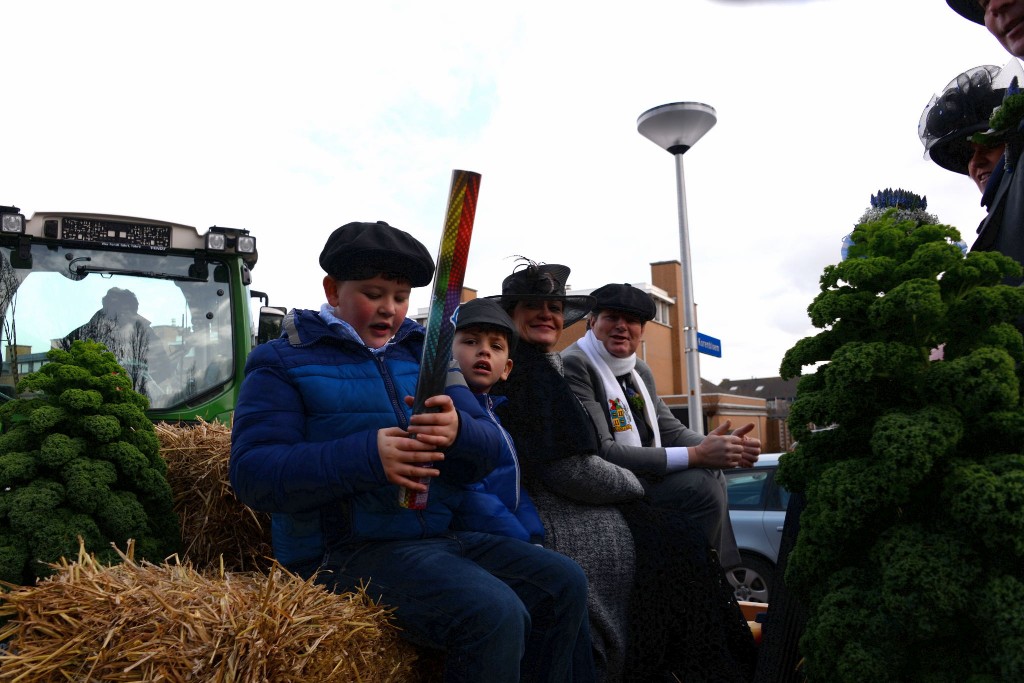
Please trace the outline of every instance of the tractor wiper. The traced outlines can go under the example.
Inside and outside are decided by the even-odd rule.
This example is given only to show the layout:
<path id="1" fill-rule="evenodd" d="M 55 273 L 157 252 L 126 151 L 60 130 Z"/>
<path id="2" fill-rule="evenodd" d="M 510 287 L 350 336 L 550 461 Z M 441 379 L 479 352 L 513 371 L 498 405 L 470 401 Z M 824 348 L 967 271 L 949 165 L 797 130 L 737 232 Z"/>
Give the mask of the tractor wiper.
<path id="1" fill-rule="evenodd" d="M 114 274 L 168 280 L 190 282 L 207 282 L 206 278 L 192 276 L 140 270 L 115 268 L 86 265 L 80 265 L 73 271 L 77 279 L 84 279 L 85 276 L 91 273 L 96 273 L 113 275 Z"/>

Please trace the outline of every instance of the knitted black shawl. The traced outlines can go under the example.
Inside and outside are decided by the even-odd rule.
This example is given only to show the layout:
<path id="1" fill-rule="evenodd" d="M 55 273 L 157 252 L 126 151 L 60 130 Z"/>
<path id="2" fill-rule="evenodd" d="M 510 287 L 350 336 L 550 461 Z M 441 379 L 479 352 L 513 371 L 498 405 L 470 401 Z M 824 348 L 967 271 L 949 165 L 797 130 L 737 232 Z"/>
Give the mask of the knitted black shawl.
<path id="1" fill-rule="evenodd" d="M 510 400 L 496 410 L 503 424 L 514 438 L 525 480 L 529 481 L 535 473 L 536 464 L 576 455 L 596 454 L 598 447 L 597 436 L 589 415 L 559 372 L 552 365 L 546 354 L 528 343 L 520 342 L 512 357 L 513 368 L 508 379 L 492 388 L 492 393 L 505 396 Z"/>

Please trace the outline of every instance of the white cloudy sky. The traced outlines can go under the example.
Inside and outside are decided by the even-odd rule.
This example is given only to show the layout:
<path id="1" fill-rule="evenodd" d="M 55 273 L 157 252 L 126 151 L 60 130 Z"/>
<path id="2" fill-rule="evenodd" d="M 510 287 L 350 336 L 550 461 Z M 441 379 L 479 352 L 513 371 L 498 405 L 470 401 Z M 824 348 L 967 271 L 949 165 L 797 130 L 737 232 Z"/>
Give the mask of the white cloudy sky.
<path id="1" fill-rule="evenodd" d="M 900 187 L 928 196 L 930 211 L 972 239 L 982 212 L 974 184 L 923 159 L 915 126 L 928 99 L 959 73 L 978 64 L 1003 64 L 1010 58 L 985 30 L 956 16 L 941 0 L 693 0 L 612 2 L 207 2 L 8 2 L 0 53 L 0 202 L 33 211 L 70 210 L 124 214 L 196 225 L 249 228 L 257 237 L 260 256 L 253 287 L 269 293 L 272 304 L 316 308 L 323 298 L 317 256 L 329 230 L 351 220 L 384 220 L 411 232 L 436 252 L 453 168 L 480 172 L 482 179 L 466 285 L 494 295 L 517 254 L 573 267 L 570 285 L 586 289 L 612 281 L 647 281 L 650 262 L 679 258 L 674 158 L 637 133 L 636 117 L 653 106 L 679 101 L 705 102 L 717 109 L 718 123 L 684 158 L 699 330 L 723 341 L 723 358 L 701 356 L 701 375 L 710 380 L 776 375 L 782 355 L 796 340 L 813 332 L 805 315 L 824 265 L 838 260 L 841 241 L 879 188 Z M 413 307 L 427 306 L 428 287 L 414 293 Z"/>

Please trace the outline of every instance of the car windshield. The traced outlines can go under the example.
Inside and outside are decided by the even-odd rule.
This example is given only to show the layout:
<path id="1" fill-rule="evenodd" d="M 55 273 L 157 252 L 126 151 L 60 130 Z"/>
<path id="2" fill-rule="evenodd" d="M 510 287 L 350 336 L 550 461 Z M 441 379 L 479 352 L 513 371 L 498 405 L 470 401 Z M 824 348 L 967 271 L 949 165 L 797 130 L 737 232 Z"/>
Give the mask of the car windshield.
<path id="1" fill-rule="evenodd" d="M 106 345 L 131 378 L 135 389 L 148 397 L 151 409 L 164 409 L 182 405 L 231 379 L 233 366 L 231 310 L 227 266 L 214 259 L 200 260 L 190 257 L 84 248 L 68 248 L 33 244 L 29 260 L 16 249 L 0 249 L 0 310 L 4 314 L 0 337 L 3 365 L 0 375 L 0 391 L 11 397 L 18 378 L 43 366 L 48 349 L 69 347 L 75 339 L 93 339 Z"/>

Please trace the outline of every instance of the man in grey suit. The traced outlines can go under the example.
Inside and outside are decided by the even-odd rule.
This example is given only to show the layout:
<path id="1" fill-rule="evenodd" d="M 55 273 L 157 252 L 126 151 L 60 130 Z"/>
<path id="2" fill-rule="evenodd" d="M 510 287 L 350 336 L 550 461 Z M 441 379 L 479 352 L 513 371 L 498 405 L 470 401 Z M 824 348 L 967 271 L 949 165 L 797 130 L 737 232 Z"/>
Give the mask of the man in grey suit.
<path id="1" fill-rule="evenodd" d="M 655 316 L 655 305 L 646 293 L 630 285 L 612 283 L 593 291 L 595 303 L 589 317 L 587 335 L 562 352 L 565 378 L 588 411 L 600 439 L 599 453 L 606 460 L 636 473 L 644 487 L 646 496 L 652 504 L 686 511 L 718 553 L 722 566 L 727 568 L 738 564 L 740 560 L 728 513 L 728 501 L 722 469 L 753 465 L 760 453 L 760 440 L 746 436 L 754 428 L 753 422 L 731 432 L 727 421 L 706 436 L 690 430 L 673 416 L 666 404 L 659 398 L 650 367 L 636 355 L 646 323 Z"/>

